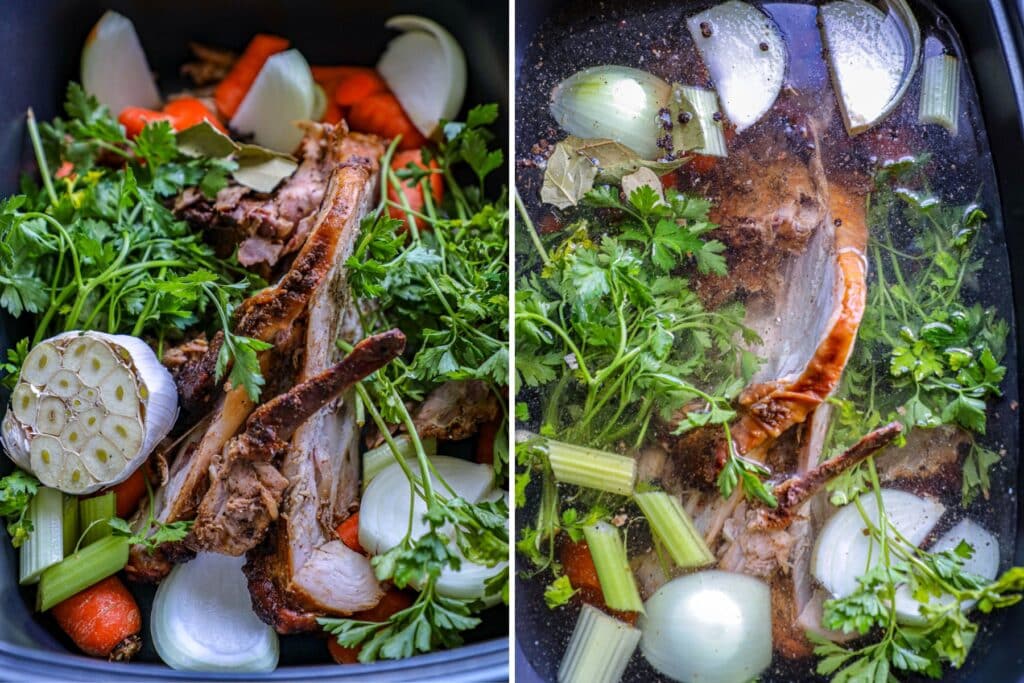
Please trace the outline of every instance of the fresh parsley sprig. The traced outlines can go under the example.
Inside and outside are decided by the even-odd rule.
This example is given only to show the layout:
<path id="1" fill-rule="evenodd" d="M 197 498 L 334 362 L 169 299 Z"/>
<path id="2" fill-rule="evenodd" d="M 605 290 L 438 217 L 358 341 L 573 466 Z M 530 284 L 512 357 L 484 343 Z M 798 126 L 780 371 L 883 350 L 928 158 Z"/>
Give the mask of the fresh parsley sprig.
<path id="1" fill-rule="evenodd" d="M 11 474 L 0 479 L 0 515 L 7 520 L 7 531 L 15 548 L 20 547 L 28 537 L 33 530 L 31 521 L 26 518 L 28 507 L 38 490 L 39 482 L 33 476 L 16 468 Z"/>
<path id="2" fill-rule="evenodd" d="M 836 454 L 873 428 L 896 419 L 904 424 L 906 434 L 915 429 L 953 425 L 970 435 L 970 450 L 964 464 L 962 499 L 966 506 L 979 495 L 988 496 L 990 468 L 1000 455 L 978 441 L 987 431 L 986 402 L 1001 396 L 1000 385 L 1007 371 L 1001 360 L 1005 353 L 1009 326 L 993 309 L 964 303 L 964 291 L 982 267 L 982 259 L 976 254 L 978 235 L 987 217 L 977 205 L 952 206 L 933 194 L 922 171 L 927 157 L 892 163 L 876 171 L 875 188 L 869 197 L 869 232 L 870 280 L 867 304 L 858 335 L 858 344 L 846 369 L 838 395 L 830 401 L 839 409 L 830 430 L 828 452 Z M 863 471 L 858 468 L 831 485 L 839 501 L 850 500 L 865 489 Z M 910 239 L 896 239 L 907 232 Z"/>
<path id="3" fill-rule="evenodd" d="M 229 341 L 223 346 L 234 364 L 231 382 L 244 385 L 255 398 L 262 380 L 251 353 L 260 343 L 232 336 L 225 312 L 264 284 L 244 270 L 234 258 L 221 258 L 166 207 L 166 200 L 187 187 L 197 186 L 210 196 L 226 185 L 234 161 L 187 157 L 179 152 L 175 134 L 166 122 L 151 123 L 132 141 L 108 111 L 73 82 L 68 89 L 65 109 L 69 118 L 39 125 L 29 116 L 29 128 L 44 188 L 23 182 L 23 193 L 0 202 L 0 306 L 16 318 L 28 313 L 37 316 L 31 346 L 59 331 L 90 329 L 148 337 L 161 350 L 165 342 L 182 339 L 187 328 L 219 323 Z M 3 367 L 7 378 L 16 377 L 23 354 L 16 352 Z M 203 273 L 202 287 L 197 287 L 195 273 Z M 204 295 L 182 296 L 187 291 Z"/>

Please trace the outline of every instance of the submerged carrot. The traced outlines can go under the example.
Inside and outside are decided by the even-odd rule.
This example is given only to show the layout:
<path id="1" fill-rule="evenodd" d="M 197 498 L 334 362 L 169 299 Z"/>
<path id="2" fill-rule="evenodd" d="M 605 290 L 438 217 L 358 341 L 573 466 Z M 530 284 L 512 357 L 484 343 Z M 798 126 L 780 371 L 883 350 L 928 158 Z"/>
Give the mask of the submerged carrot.
<path id="1" fill-rule="evenodd" d="M 142 645 L 138 635 L 141 629 L 141 616 L 135 600 L 121 581 L 114 575 L 53 606 L 52 613 L 60 626 L 84 653 L 98 657 L 108 657 L 113 661 L 128 661 Z"/>
<path id="2" fill-rule="evenodd" d="M 414 150 L 422 146 L 427 141 L 409 119 L 393 94 L 385 92 L 373 94 L 353 104 L 349 110 L 347 119 L 352 130 L 380 135 L 382 137 L 392 139 L 400 135 L 402 139 L 398 149 L 405 150 Z"/>
<path id="3" fill-rule="evenodd" d="M 334 101 L 341 107 L 349 107 L 366 98 L 375 94 L 388 92 L 387 84 L 373 68 L 360 68 L 346 76 L 339 79 L 334 92 Z"/>
<path id="4" fill-rule="evenodd" d="M 359 513 L 356 512 L 342 522 L 335 530 L 339 538 L 346 546 L 355 551 L 365 555 L 365 552 L 359 541 Z"/>
<path id="5" fill-rule="evenodd" d="M 595 590 L 600 592 L 601 588 L 596 569 L 588 546 L 585 541 L 576 542 L 566 541 L 560 547 L 560 557 L 564 572 L 569 578 L 571 584 L 574 588 Z"/>
<path id="6" fill-rule="evenodd" d="M 402 193 L 411 210 L 417 212 L 422 212 L 425 205 L 425 200 L 421 187 L 421 183 L 417 180 L 400 178 L 399 182 L 402 189 Z M 420 149 L 397 152 L 392 159 L 391 168 L 396 171 L 404 169 L 410 164 L 422 169 L 428 168 L 423 162 Z M 440 173 L 435 173 L 430 175 L 428 182 L 435 205 L 442 201 L 444 194 L 444 186 L 442 177 Z M 393 219 L 406 220 L 406 214 L 403 207 L 389 206 L 389 214 Z M 388 199 L 394 202 L 402 203 L 394 187 L 389 185 L 388 192 Z M 437 163 L 432 159 L 429 165 L 430 169 L 439 169 Z"/>
<path id="7" fill-rule="evenodd" d="M 384 595 L 376 607 L 352 615 L 351 619 L 374 622 L 383 622 L 388 620 L 392 615 L 409 607 L 414 603 L 415 599 L 410 593 L 392 587 Z M 334 637 L 329 637 L 328 642 L 328 649 L 335 662 L 339 664 L 353 664 L 358 663 L 358 656 L 362 646 L 351 648 L 340 645 Z"/>
<path id="8" fill-rule="evenodd" d="M 218 110 L 226 119 L 230 119 L 235 113 L 268 58 L 289 48 L 290 42 L 286 39 L 276 36 L 264 34 L 258 34 L 252 38 L 246 49 L 227 75 L 216 88 L 214 96 Z"/>

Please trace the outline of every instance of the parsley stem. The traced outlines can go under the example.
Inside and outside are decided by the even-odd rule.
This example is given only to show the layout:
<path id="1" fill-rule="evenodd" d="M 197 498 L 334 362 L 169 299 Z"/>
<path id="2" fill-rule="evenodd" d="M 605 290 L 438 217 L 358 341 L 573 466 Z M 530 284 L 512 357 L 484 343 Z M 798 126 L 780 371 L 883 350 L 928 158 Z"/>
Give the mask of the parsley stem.
<path id="1" fill-rule="evenodd" d="M 53 183 L 50 170 L 46 161 L 44 154 L 36 120 L 33 109 L 29 108 L 27 112 L 27 126 L 33 149 L 37 162 L 41 178 L 52 205 L 56 206 L 59 202 Z"/>
<path id="2" fill-rule="evenodd" d="M 549 256 L 540 239 L 539 235 L 519 194 L 517 189 L 513 189 L 515 200 L 516 214 L 522 221 L 526 227 L 527 233 L 533 243 L 545 267 L 551 263 Z"/>
<path id="3" fill-rule="evenodd" d="M 356 392 L 366 409 L 381 435 L 391 450 L 394 458 L 411 484 L 416 478 L 408 464 L 400 448 L 394 440 L 389 427 L 377 409 L 364 385 L 360 382 L 356 384 Z M 415 493 L 415 487 L 411 485 L 411 490 Z M 407 534 L 411 533 L 411 523 Z M 409 439 L 413 439 L 412 434 Z"/>
<path id="4" fill-rule="evenodd" d="M 584 357 L 570 337 L 561 326 L 543 316 L 530 313 L 517 313 L 514 317 L 518 320 L 530 320 L 544 325 L 550 328 L 559 336 L 574 355 L 578 366 L 579 371 L 583 374 L 586 384 L 590 385 L 594 383 L 594 379 L 587 369 L 584 359 Z"/>

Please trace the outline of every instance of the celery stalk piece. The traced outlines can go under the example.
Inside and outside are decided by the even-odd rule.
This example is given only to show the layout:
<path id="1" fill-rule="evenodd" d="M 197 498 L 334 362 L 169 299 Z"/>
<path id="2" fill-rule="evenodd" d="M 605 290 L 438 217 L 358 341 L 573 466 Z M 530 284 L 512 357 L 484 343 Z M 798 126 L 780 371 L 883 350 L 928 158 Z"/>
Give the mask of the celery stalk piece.
<path id="1" fill-rule="evenodd" d="M 648 521 L 653 533 L 663 544 L 672 558 L 679 567 L 686 569 L 708 566 L 714 562 L 715 558 L 679 501 L 674 497 L 662 491 L 635 494 L 634 499 Z"/>
<path id="2" fill-rule="evenodd" d="M 919 122 L 926 124 L 937 124 L 947 129 L 955 137 L 958 129 L 959 107 L 959 60 L 953 55 L 941 54 L 927 58 L 924 65 L 919 114 Z"/>
<path id="3" fill-rule="evenodd" d="M 362 487 L 364 492 L 371 480 L 384 469 L 396 460 L 390 446 L 387 442 L 365 452 L 362 458 Z M 416 455 L 412 441 L 407 434 L 402 434 L 392 438 L 405 459 L 414 459 Z M 437 454 L 437 438 L 422 439 L 423 447 L 428 457 Z"/>
<path id="4" fill-rule="evenodd" d="M 48 568 L 61 562 L 64 556 L 64 516 L 63 495 L 59 490 L 47 487 L 40 487 L 30 503 L 26 518 L 31 522 L 31 532 L 21 547 L 20 564 L 20 584 L 25 585 L 38 582 L 42 573 Z"/>
<path id="5" fill-rule="evenodd" d="M 622 676 L 641 638 L 641 631 L 608 615 L 590 605 L 583 605 L 570 641 L 558 671 L 558 683 L 618 683 Z"/>
<path id="6" fill-rule="evenodd" d="M 636 461 L 632 458 L 566 443 L 550 440 L 546 442 L 548 459 L 556 479 L 561 482 L 627 496 L 632 494 L 636 478 Z"/>
<path id="7" fill-rule="evenodd" d="M 37 611 L 47 611 L 55 605 L 121 570 L 127 564 L 130 544 L 128 537 L 111 535 L 84 548 L 45 570 L 40 578 L 37 596 Z"/>
<path id="8" fill-rule="evenodd" d="M 680 84 L 673 84 L 673 101 L 677 103 L 681 110 L 693 118 L 702 131 L 703 145 L 693 151 L 703 155 L 722 157 L 727 157 L 728 153 L 722 120 L 719 110 L 718 99 L 714 91 L 692 86 Z"/>
<path id="9" fill-rule="evenodd" d="M 584 533 L 598 577 L 606 606 L 616 610 L 642 612 L 644 608 L 628 558 L 622 537 L 617 528 L 605 522 L 598 522 L 595 526 L 584 527 Z"/>
<path id="10" fill-rule="evenodd" d="M 114 492 L 109 492 L 101 496 L 97 496 L 80 500 L 80 522 L 84 535 L 81 545 L 85 547 L 111 534 L 112 530 L 107 521 L 113 518 L 116 512 L 116 500 Z"/>
<path id="11" fill-rule="evenodd" d="M 63 497 L 63 549 L 65 557 L 73 553 L 78 542 L 79 536 L 79 502 L 78 498 L 65 494 Z"/>

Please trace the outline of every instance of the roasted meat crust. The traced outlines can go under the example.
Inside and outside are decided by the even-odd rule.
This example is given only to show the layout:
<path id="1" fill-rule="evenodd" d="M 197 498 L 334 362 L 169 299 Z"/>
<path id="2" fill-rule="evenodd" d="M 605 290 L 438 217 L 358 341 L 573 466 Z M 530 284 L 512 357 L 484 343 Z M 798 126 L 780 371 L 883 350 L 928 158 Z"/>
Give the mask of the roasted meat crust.
<path id="1" fill-rule="evenodd" d="M 398 330 L 391 330 L 363 340 L 340 362 L 321 374 L 302 382 L 286 393 L 259 407 L 248 419 L 244 433 L 232 439 L 224 450 L 213 460 L 210 471 L 210 487 L 199 506 L 193 527 L 186 543 L 194 551 L 210 551 L 237 556 L 251 549 L 261 541 L 270 524 L 278 518 L 279 505 L 288 481 L 276 468 L 287 449 L 293 433 L 303 422 L 354 384 L 379 369 L 402 353 L 406 337 Z"/>
<path id="2" fill-rule="evenodd" d="M 350 133 L 334 140 L 338 161 L 327 185 L 327 191 L 320 194 L 324 201 L 313 228 L 288 272 L 276 285 L 259 292 L 242 303 L 237 313 L 234 333 L 272 343 L 278 335 L 285 333 L 305 310 L 313 293 L 333 266 L 335 250 L 345 226 L 357 218 L 356 209 L 361 205 L 366 186 L 373 183 L 379 168 L 379 158 L 383 150 L 380 140 L 376 137 Z M 211 342 L 208 352 L 181 370 L 178 385 L 182 408 L 193 415 L 209 411 L 217 385 L 214 380 L 217 354 L 220 348 L 220 340 L 216 336 Z"/>

